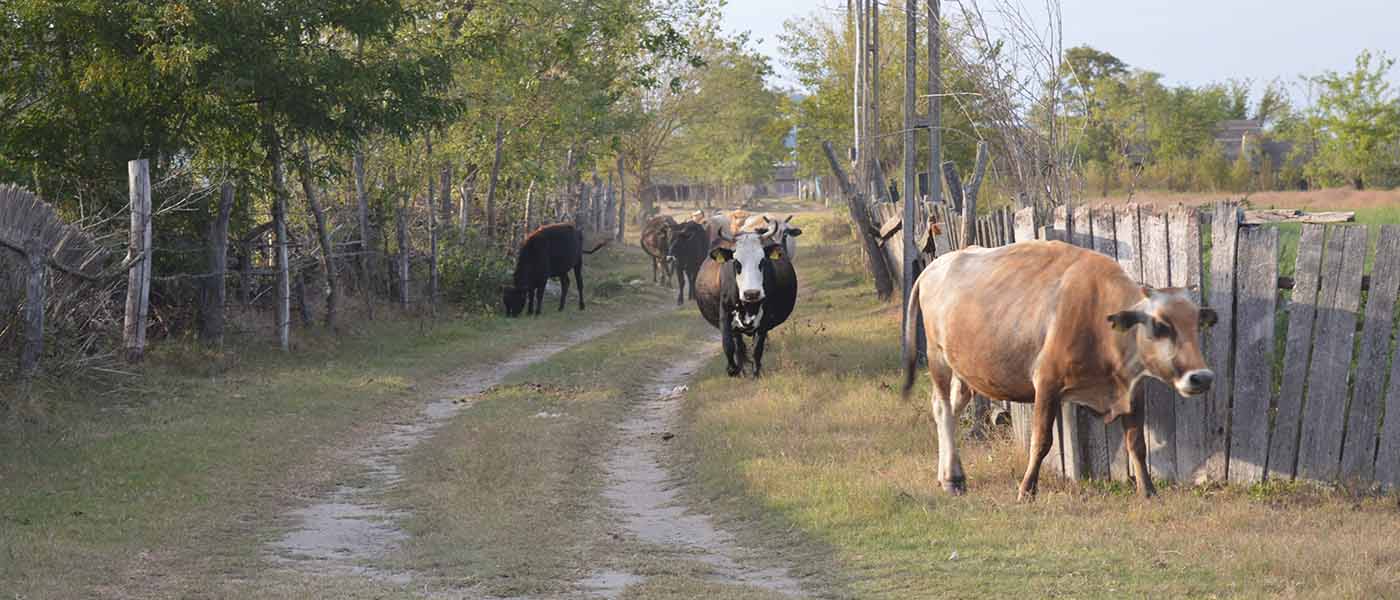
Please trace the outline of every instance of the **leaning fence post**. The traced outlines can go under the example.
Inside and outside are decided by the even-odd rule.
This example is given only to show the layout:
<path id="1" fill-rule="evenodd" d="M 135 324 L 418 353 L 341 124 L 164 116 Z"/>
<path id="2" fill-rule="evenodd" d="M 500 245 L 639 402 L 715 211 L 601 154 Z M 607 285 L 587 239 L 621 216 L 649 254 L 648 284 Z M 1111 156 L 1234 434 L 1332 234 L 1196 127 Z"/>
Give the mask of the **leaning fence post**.
<path id="1" fill-rule="evenodd" d="M 23 314 L 24 328 L 23 345 L 20 352 L 19 375 L 21 380 L 27 380 L 37 373 L 43 351 L 43 338 L 45 299 L 45 284 L 46 268 L 44 260 L 46 253 L 41 238 L 36 235 L 25 243 L 24 253 L 27 263 L 26 294 Z"/>
<path id="2" fill-rule="evenodd" d="M 217 215 L 210 228 L 209 239 L 209 264 L 211 273 L 206 281 L 209 297 L 205 307 L 206 312 L 203 316 L 203 329 L 202 334 L 206 342 L 216 348 L 222 346 L 225 326 L 227 251 L 228 226 L 235 196 L 233 184 L 227 182 L 221 185 L 221 195 Z"/>
<path id="3" fill-rule="evenodd" d="M 128 283 L 124 327 L 124 344 L 127 362 L 138 363 L 143 359 L 146 341 L 146 329 L 151 271 L 151 196 L 149 172 L 149 163 L 145 158 L 128 162 L 131 222 L 128 249 L 128 261 L 135 260 L 128 272 Z"/>

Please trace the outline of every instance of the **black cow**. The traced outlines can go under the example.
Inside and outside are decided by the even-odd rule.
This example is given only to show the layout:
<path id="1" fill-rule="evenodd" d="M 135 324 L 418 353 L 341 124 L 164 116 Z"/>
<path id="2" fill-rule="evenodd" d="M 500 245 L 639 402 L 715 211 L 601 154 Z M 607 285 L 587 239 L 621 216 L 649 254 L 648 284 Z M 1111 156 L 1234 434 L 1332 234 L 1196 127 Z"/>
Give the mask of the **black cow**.
<path id="1" fill-rule="evenodd" d="M 559 310 L 563 311 L 569 288 L 568 272 L 572 269 L 578 289 L 578 304 L 580 311 L 585 309 L 584 293 L 582 277 L 582 254 L 595 252 L 602 244 L 589 250 L 583 249 L 583 235 L 571 224 L 565 223 L 541 226 L 524 240 L 519 253 L 512 285 L 503 289 L 503 300 L 508 317 L 518 317 L 523 308 L 536 316 L 542 312 L 543 296 L 547 280 L 558 276 L 561 288 Z"/>
<path id="2" fill-rule="evenodd" d="M 701 267 L 694 296 L 701 313 L 710 324 L 720 329 L 730 377 L 739 375 L 748 359 L 746 346 L 741 336 L 754 336 L 753 375 L 759 377 L 768 332 L 785 321 L 795 307 L 798 283 L 791 261 L 787 260 L 781 243 L 766 235 L 769 231 L 761 228 L 754 232 L 741 234 L 731 240 L 726 236 L 710 251 L 710 257 Z"/>
<path id="3" fill-rule="evenodd" d="M 670 245 L 667 252 L 667 261 L 674 265 L 678 286 L 677 305 L 683 305 L 687 284 L 692 298 L 696 296 L 696 280 L 702 264 L 706 258 L 709 245 L 709 239 L 705 226 L 692 221 L 670 226 Z"/>

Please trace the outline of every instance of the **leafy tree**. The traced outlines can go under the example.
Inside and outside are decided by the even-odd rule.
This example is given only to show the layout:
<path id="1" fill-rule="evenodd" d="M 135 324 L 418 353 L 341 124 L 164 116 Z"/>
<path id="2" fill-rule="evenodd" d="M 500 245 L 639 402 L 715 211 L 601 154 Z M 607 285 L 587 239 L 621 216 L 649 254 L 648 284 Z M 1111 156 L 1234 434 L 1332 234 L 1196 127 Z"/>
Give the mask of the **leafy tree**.
<path id="1" fill-rule="evenodd" d="M 1318 90 L 1317 100 L 1304 119 L 1304 142 L 1312 146 L 1316 153 L 1306 167 L 1307 175 L 1326 184 L 1347 183 L 1358 189 L 1382 183 L 1386 171 L 1397 169 L 1397 159 L 1393 150 L 1395 144 L 1400 142 L 1400 102 L 1392 91 L 1387 76 L 1396 59 L 1364 50 L 1355 60 L 1355 68 L 1346 74 L 1329 71 L 1306 79 Z"/>

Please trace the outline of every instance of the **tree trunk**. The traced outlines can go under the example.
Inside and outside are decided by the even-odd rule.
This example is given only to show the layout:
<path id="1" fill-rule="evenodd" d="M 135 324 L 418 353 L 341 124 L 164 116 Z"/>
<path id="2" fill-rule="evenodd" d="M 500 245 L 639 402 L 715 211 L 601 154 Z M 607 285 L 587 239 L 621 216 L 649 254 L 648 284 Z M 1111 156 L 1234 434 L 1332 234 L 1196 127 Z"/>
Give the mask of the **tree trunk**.
<path id="1" fill-rule="evenodd" d="M 26 292 L 23 314 L 24 334 L 19 359 L 19 378 L 23 381 L 28 381 L 38 372 L 43 352 L 43 335 L 45 312 L 46 270 L 45 259 L 47 252 L 37 234 L 25 243 L 24 257 L 27 265 Z"/>
<path id="2" fill-rule="evenodd" d="M 495 240 L 497 219 L 495 202 L 502 157 L 504 133 L 502 119 L 498 116 L 495 127 L 494 157 L 488 185 L 486 204 L 486 222 L 488 239 Z"/>
<path id="3" fill-rule="evenodd" d="M 285 352 L 290 350 L 291 294 L 291 279 L 289 271 L 288 246 L 288 235 L 286 218 L 288 199 L 285 177 L 285 166 L 282 154 L 280 138 L 273 125 L 268 125 L 267 149 L 272 166 L 272 182 L 275 196 L 273 212 L 276 240 L 275 244 L 277 280 L 276 326 L 278 334 L 279 347 Z"/>
<path id="4" fill-rule="evenodd" d="M 128 271 L 128 284 L 124 324 L 124 345 L 128 363 L 138 363 L 143 359 L 145 346 L 152 258 L 151 246 L 152 232 L 152 220 L 149 164 L 146 159 L 132 160 L 128 163 L 131 212 L 131 222 L 129 238 L 129 260 L 139 257 Z"/>
<path id="5" fill-rule="evenodd" d="M 303 163 L 299 173 L 308 208 L 314 221 L 318 242 L 322 253 L 323 283 L 326 296 L 326 307 L 325 324 L 328 329 L 335 331 L 339 298 L 338 281 L 332 246 L 325 215 L 312 174 L 312 163 L 309 145 L 304 139 L 301 143 L 301 150 Z"/>
<path id="6" fill-rule="evenodd" d="M 477 177 L 479 170 L 476 166 L 470 166 L 466 176 L 462 184 L 462 189 L 460 190 L 461 198 L 459 206 L 459 224 L 460 230 L 464 237 L 470 224 L 471 209 L 474 198 L 476 177 Z"/>
<path id="7" fill-rule="evenodd" d="M 626 216 L 625 183 L 625 178 L 624 163 L 620 154 L 616 160 L 616 164 L 618 176 L 618 209 L 617 226 L 615 240 L 619 243 L 623 242 L 625 232 Z"/>
<path id="8" fill-rule="evenodd" d="M 398 251 L 399 249 L 398 264 L 399 302 L 402 309 L 407 310 L 409 299 L 409 271 L 410 264 L 409 257 L 410 249 L 408 237 L 408 221 L 406 201 L 397 208 Z"/>
<path id="9" fill-rule="evenodd" d="M 358 247 L 360 268 L 365 282 L 363 292 L 367 311 L 367 315 L 370 320 L 374 319 L 373 284 L 370 254 L 373 248 L 369 219 L 368 192 L 366 187 L 364 157 L 363 153 L 357 149 L 353 159 L 352 167 L 354 178 L 355 192 L 357 199 L 360 240 Z"/>
<path id="10" fill-rule="evenodd" d="M 228 226 L 235 197 L 235 190 L 232 183 L 224 183 L 221 187 L 221 195 L 216 216 L 210 227 L 208 243 L 210 276 L 206 281 L 207 299 L 203 316 L 201 336 L 212 347 L 219 348 L 223 347 L 225 324 L 225 310 L 227 298 L 226 283 L 227 260 Z"/>
<path id="11" fill-rule="evenodd" d="M 440 206 L 441 214 L 441 223 L 449 228 L 452 226 L 453 212 L 453 206 L 451 194 L 452 190 L 451 185 L 454 169 L 450 164 L 443 167 L 441 174 L 440 188 L 441 192 Z"/>
<path id="12" fill-rule="evenodd" d="M 437 260 L 438 245 L 436 215 L 434 208 L 436 193 L 433 176 L 429 170 L 428 181 L 428 186 L 425 205 L 428 219 L 429 239 L 429 284 L 428 299 L 429 311 L 432 316 L 436 316 L 436 311 L 439 281 L 438 277 Z M 428 165 L 433 164 L 432 155 L 431 132 L 425 132 L 425 160 Z"/>
<path id="13" fill-rule="evenodd" d="M 867 269 L 872 275 L 878 299 L 887 300 L 893 293 L 893 280 L 887 263 L 883 258 L 884 254 L 871 230 L 865 207 L 865 196 L 856 191 L 837 160 L 829 140 L 823 143 L 823 149 L 830 164 L 846 197 L 849 214 L 857 234 L 861 240 Z"/>
<path id="14" fill-rule="evenodd" d="M 652 185 L 649 173 L 637 172 L 638 184 L 638 189 L 640 204 L 639 223 L 643 223 L 652 217 L 655 210 L 655 189 Z"/>

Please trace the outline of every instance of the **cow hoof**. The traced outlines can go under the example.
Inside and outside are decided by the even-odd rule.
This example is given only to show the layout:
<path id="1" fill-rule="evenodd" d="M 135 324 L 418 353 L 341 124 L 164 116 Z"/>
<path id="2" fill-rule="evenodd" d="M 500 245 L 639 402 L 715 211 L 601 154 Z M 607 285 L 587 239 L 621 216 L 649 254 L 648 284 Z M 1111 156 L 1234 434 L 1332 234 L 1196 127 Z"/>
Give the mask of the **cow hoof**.
<path id="1" fill-rule="evenodd" d="M 955 478 L 957 479 L 946 480 L 942 482 L 942 486 L 945 492 L 954 496 L 960 496 L 966 494 L 966 482 L 965 478 Z"/>
<path id="2" fill-rule="evenodd" d="M 1035 501 L 1036 496 L 1036 492 L 1033 488 L 1029 490 L 1021 489 L 1018 494 L 1018 502 L 1029 503 Z"/>
<path id="3" fill-rule="evenodd" d="M 740 369 L 737 367 L 727 367 L 727 372 L 728 376 L 733 377 L 738 377 L 740 374 Z"/>

